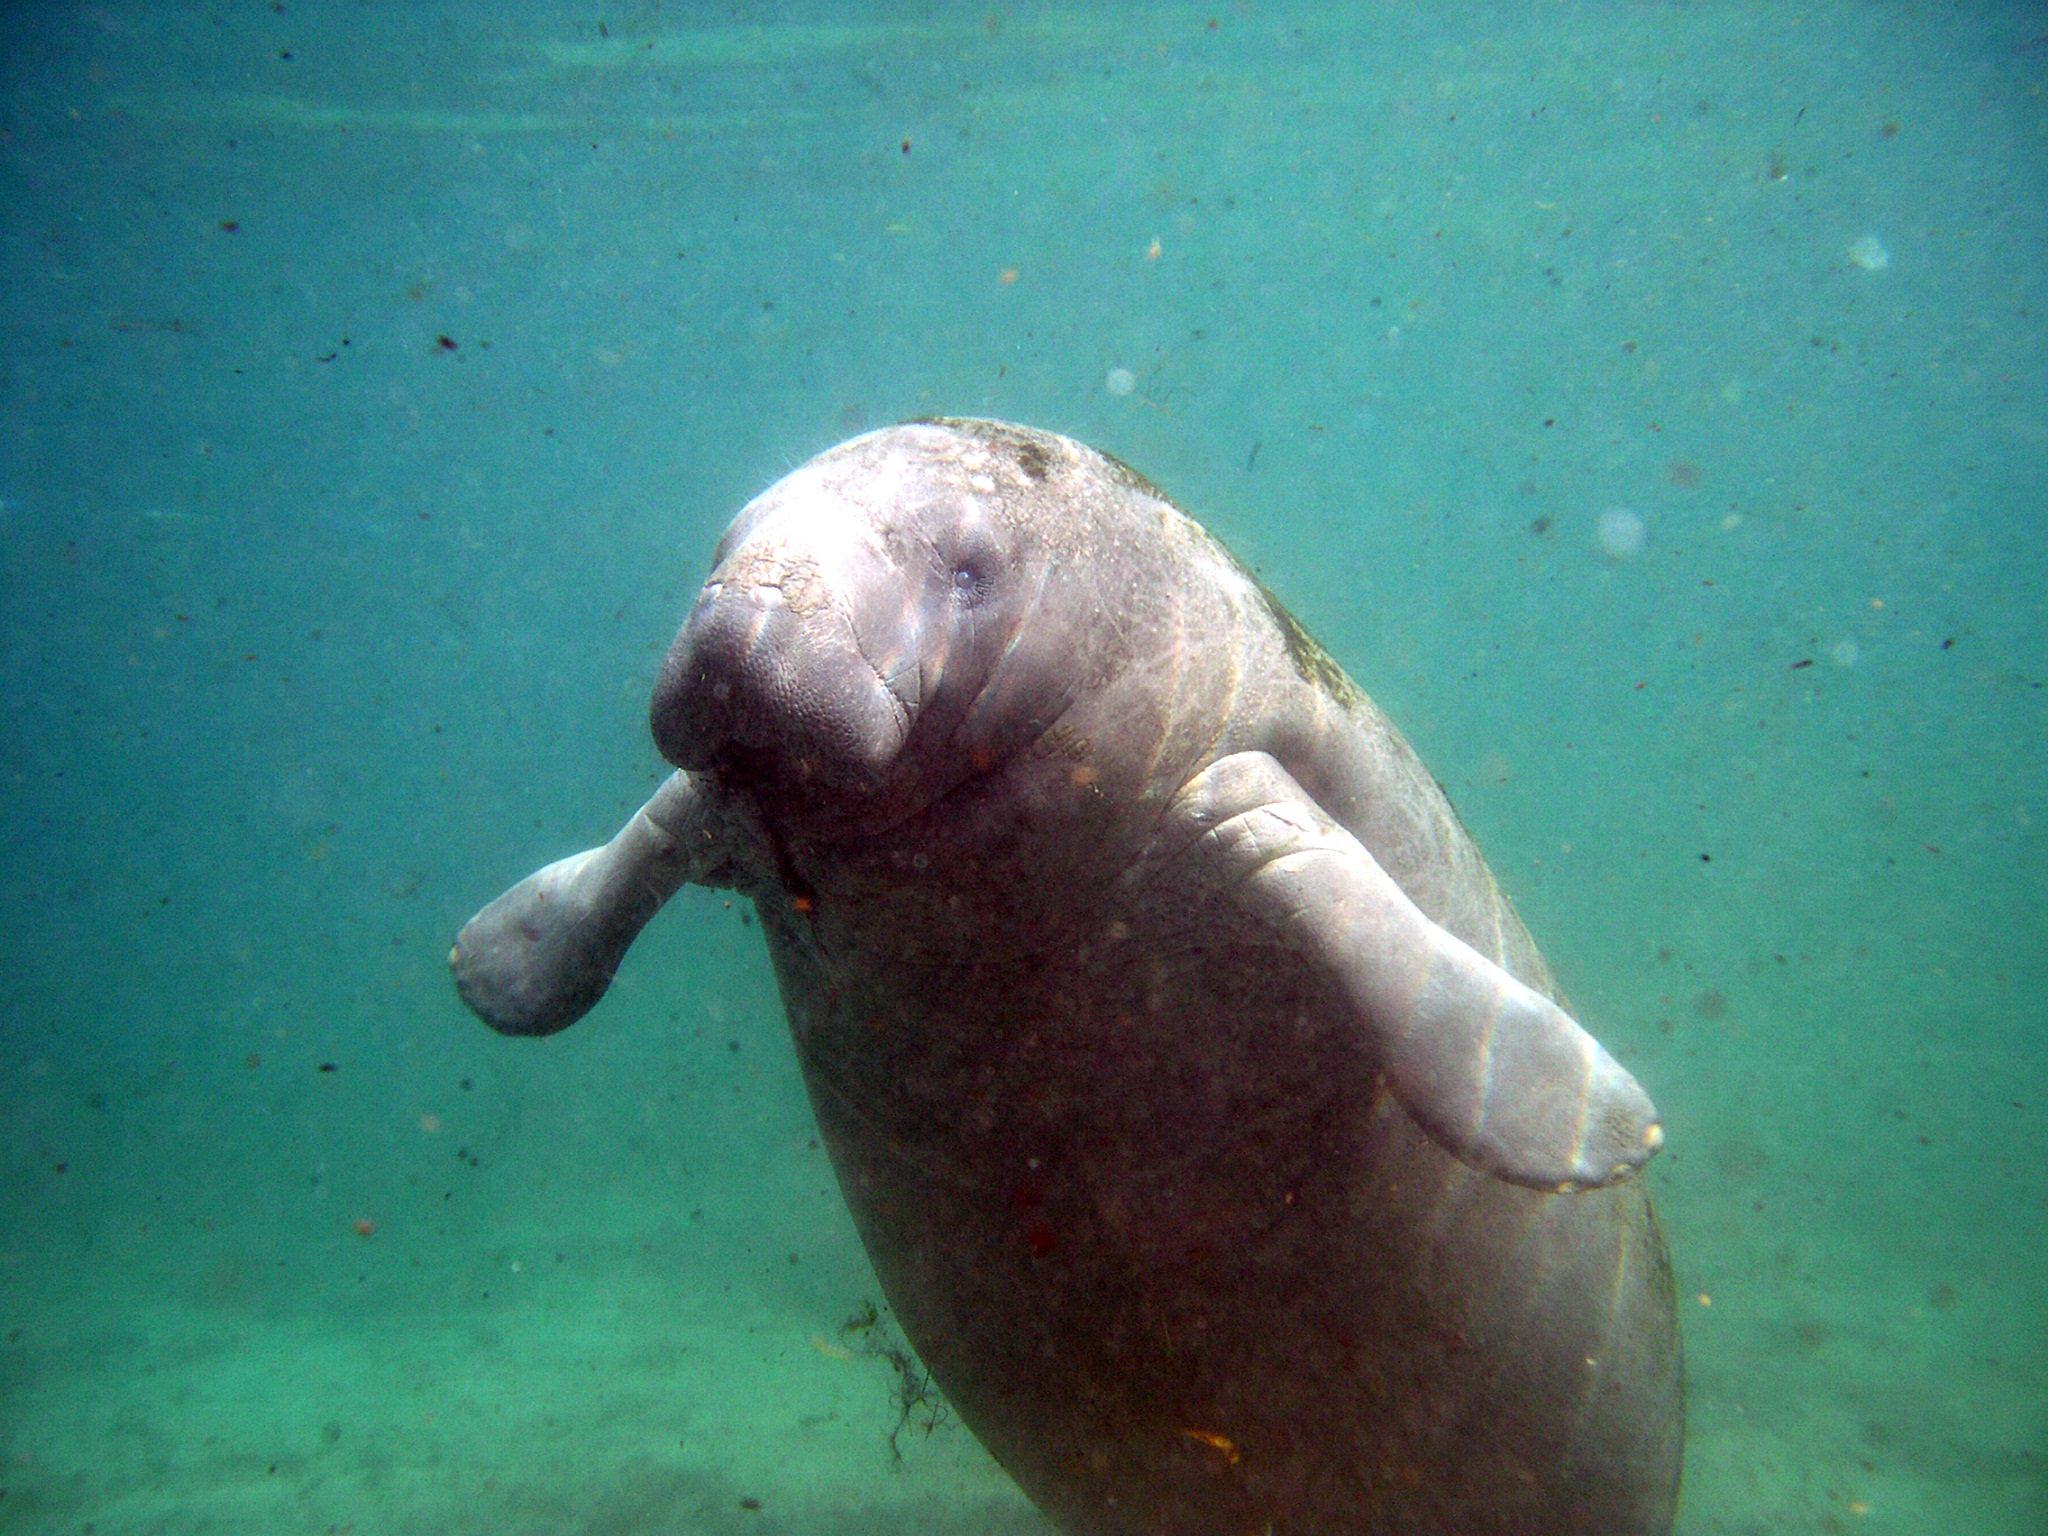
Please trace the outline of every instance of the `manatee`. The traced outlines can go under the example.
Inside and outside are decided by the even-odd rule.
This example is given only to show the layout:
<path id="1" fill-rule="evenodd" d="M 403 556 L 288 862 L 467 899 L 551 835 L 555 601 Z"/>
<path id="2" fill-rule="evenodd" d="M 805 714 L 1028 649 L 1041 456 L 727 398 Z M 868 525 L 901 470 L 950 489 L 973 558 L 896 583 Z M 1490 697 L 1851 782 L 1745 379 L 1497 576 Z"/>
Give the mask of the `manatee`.
<path id="1" fill-rule="evenodd" d="M 1667 1251 L 1640 1172 L 1663 1138 L 1646 1092 L 1561 1005 L 1550 971 L 1437 784 L 1390 722 L 1244 566 L 1138 473 L 1076 441 L 998 421 L 930 420 L 872 432 L 824 452 L 741 510 L 660 672 L 650 708 L 654 742 L 676 770 L 610 843 L 547 866 L 486 906 L 459 934 L 450 962 L 463 1000 L 499 1032 L 542 1036 L 596 1004 L 639 930 L 683 883 L 730 887 L 757 904 L 817 1123 L 880 1283 L 901 1326 L 960 1417 L 1067 1536 L 1629 1536 L 1670 1531 L 1682 1450 L 1681 1360 Z"/>

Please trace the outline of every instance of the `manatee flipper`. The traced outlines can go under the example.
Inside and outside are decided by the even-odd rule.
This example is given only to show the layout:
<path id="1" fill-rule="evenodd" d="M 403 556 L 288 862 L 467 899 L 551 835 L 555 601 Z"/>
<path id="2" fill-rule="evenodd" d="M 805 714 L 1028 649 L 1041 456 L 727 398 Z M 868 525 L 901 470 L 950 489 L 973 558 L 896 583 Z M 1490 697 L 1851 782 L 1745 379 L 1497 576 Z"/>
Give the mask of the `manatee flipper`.
<path id="1" fill-rule="evenodd" d="M 1389 1089 L 1429 1135 L 1462 1161 L 1515 1184 L 1542 1189 L 1602 1186 L 1638 1170 L 1663 1142 L 1656 1109 L 1637 1081 L 1561 1008 L 1428 918 L 1354 836 L 1325 813 L 1274 757 L 1249 751 L 1220 759 L 1189 780 L 1168 808 L 1165 845 L 1195 859 L 1204 883 L 1217 886 L 1335 978 L 1354 1002 L 1378 1049 Z"/>
<path id="2" fill-rule="evenodd" d="M 675 772 L 609 843 L 546 865 L 499 896 L 467 921 L 448 958 L 462 1000 L 492 1027 L 505 1035 L 545 1035 L 564 1029 L 588 1012 L 605 993 L 627 949 L 656 912 L 684 884 L 739 885 L 752 861 L 746 855 L 751 832 L 739 824 L 730 808 L 683 772 Z"/>

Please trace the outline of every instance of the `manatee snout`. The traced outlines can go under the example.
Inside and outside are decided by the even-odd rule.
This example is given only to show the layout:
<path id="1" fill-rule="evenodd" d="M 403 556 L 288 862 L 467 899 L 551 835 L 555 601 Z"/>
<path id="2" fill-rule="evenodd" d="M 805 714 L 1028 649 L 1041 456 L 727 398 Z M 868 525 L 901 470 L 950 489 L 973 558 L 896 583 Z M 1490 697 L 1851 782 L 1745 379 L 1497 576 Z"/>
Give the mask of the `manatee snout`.
<path id="1" fill-rule="evenodd" d="M 901 649 L 888 632 L 890 615 L 863 616 L 857 602 L 861 569 L 835 577 L 814 555 L 778 549 L 738 551 L 708 582 L 665 659 L 649 712 L 655 743 L 666 759 L 679 767 L 702 771 L 736 763 L 789 784 L 857 790 L 875 786 L 895 761 L 909 729 L 908 704 L 892 690 L 885 670 Z M 882 631 L 880 648 L 862 632 Z"/>

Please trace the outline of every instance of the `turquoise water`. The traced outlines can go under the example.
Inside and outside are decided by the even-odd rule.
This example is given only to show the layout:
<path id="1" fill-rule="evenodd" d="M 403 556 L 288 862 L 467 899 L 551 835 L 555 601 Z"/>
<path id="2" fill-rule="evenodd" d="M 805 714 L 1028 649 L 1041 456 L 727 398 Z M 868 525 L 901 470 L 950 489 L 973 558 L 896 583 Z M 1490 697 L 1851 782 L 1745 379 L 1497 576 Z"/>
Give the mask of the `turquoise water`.
<path id="1" fill-rule="evenodd" d="M 0 18 L 5 397 L 0 399 L 5 1007 L 0 1013 L 0 1532 L 144 1533 L 1048 1532 L 956 1421 L 902 1420 L 898 1374 L 842 1326 L 878 1295 L 811 1130 L 757 931 L 717 893 L 687 892 L 645 937 L 595 1018 L 548 1042 L 498 1039 L 462 1012 L 442 965 L 459 922 L 532 866 L 610 835 L 662 774 L 644 723 L 653 672 L 733 510 L 776 476 L 849 433 L 915 414 L 995 414 L 1074 434 L 1135 464 L 1231 542 L 1401 724 L 1450 791 L 1587 1021 L 1658 1097 L 1671 1139 L 1652 1171 L 1684 1298 L 1691 1422 L 1682 1533 L 2032 1533 L 2048 1527 L 2048 1105 L 2042 868 L 2048 417 L 2048 11 L 2024 5 L 1001 6 L 19 5 Z"/>

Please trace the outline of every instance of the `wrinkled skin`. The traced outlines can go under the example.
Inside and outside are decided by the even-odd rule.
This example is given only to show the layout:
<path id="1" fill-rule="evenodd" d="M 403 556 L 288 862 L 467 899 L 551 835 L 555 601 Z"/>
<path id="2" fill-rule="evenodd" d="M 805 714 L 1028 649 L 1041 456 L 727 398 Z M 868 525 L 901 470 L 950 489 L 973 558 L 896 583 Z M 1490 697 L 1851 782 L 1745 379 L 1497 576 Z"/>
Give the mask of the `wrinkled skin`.
<path id="1" fill-rule="evenodd" d="M 1069 440 L 996 422 L 935 422 L 876 432 L 819 456 L 741 512 L 663 668 L 651 709 L 655 740 L 679 771 L 611 843 L 538 871 L 471 920 L 451 957 L 465 1000 L 503 1032 L 548 1034 L 593 1006 L 636 932 L 683 882 L 734 886 L 757 900 L 820 1128 L 880 1279 L 907 1334 L 968 1425 L 1069 1536 L 1335 1536 L 1339 1533 L 1650 1536 L 1670 1530 L 1683 1435 L 1669 1262 L 1639 1171 L 1663 1137 L 1648 1096 L 1556 1002 L 1549 971 L 1436 785 L 1386 719 L 1221 547 L 1128 469 Z"/>

